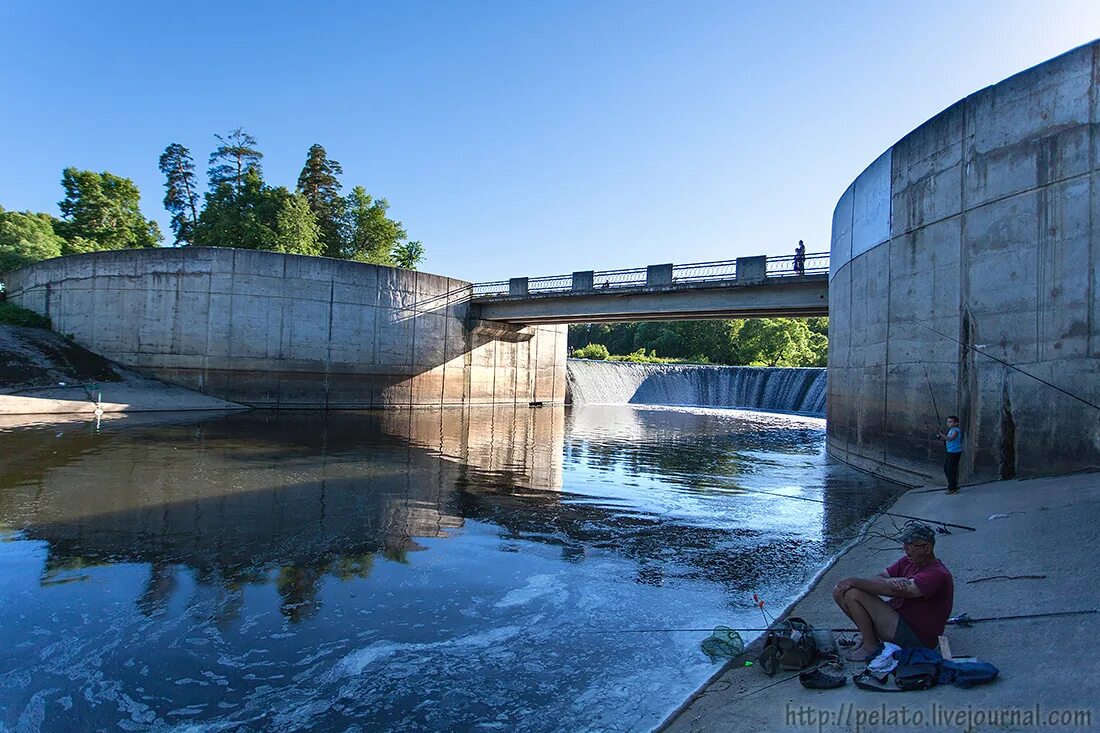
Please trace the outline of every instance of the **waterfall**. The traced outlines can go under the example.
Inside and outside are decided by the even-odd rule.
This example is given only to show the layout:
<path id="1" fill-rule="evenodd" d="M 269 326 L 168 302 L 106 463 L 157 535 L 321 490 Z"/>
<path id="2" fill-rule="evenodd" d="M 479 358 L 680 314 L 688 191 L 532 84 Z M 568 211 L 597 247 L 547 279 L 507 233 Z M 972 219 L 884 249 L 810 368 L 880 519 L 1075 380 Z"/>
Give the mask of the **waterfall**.
<path id="1" fill-rule="evenodd" d="M 570 399 L 575 404 L 652 404 L 747 408 L 825 414 L 826 370 L 822 368 L 745 367 L 737 366 L 670 365 L 568 359 L 567 379 Z"/>

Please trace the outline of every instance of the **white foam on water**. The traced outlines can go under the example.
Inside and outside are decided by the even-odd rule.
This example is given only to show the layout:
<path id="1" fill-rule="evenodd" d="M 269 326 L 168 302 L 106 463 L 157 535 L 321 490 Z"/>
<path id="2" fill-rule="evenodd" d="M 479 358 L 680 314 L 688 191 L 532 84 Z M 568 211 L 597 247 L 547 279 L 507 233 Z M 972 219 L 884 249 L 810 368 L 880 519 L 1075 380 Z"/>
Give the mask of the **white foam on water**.
<path id="1" fill-rule="evenodd" d="M 507 608 L 526 604 L 538 598 L 552 594 L 557 598 L 562 598 L 566 593 L 564 585 L 554 574 L 541 574 L 530 577 L 522 588 L 514 589 L 506 593 L 504 597 L 493 606 L 497 608 Z"/>

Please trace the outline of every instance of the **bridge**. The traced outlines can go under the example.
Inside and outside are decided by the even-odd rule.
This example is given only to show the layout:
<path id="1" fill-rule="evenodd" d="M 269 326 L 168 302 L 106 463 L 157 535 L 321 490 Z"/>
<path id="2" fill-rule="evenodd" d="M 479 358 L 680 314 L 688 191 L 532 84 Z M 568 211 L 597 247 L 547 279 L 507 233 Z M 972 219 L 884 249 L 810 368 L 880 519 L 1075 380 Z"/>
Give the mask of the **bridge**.
<path id="1" fill-rule="evenodd" d="M 795 256 L 757 256 L 681 265 L 663 264 L 639 268 L 604 271 L 581 271 L 570 274 L 530 278 L 522 277 L 473 285 L 472 304 L 479 319 L 519 324 L 548 324 L 762 317 L 801 317 L 828 315 L 828 288 L 829 252 L 806 254 L 802 268 L 796 269 Z"/>

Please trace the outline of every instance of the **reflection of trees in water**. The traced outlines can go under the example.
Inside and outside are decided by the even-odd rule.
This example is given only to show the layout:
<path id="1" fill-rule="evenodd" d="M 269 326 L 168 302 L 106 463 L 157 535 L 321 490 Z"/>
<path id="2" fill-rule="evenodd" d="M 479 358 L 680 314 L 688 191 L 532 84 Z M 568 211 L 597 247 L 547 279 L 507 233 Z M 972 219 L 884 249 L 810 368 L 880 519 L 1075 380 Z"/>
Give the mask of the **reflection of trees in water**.
<path id="1" fill-rule="evenodd" d="M 226 624 L 239 614 L 245 585 L 271 583 L 281 596 L 280 611 L 293 623 L 312 617 L 320 608 L 319 589 L 327 577 L 343 582 L 368 577 L 378 559 L 407 565 L 410 552 L 425 549 L 415 539 L 442 536 L 464 521 L 451 507 L 456 477 L 465 457 L 494 467 L 493 474 L 519 486 L 528 484 L 560 477 L 561 432 L 535 429 L 530 424 L 548 425 L 544 412 L 484 412 L 471 422 L 468 411 L 397 411 L 329 414 L 277 413 L 232 414 L 191 425 L 117 426 L 100 434 L 82 429 L 61 441 L 52 430 L 25 431 L 21 440 L 36 464 L 33 471 L 7 460 L 11 483 L 0 484 L 0 519 L 31 539 L 46 540 L 48 551 L 42 584 L 77 582 L 89 576 L 81 570 L 117 562 L 148 563 L 151 572 L 135 602 L 147 617 L 163 613 L 180 586 L 179 572 L 190 572 L 196 587 L 189 611 Z M 548 423 L 561 425 L 561 411 Z"/>
<path id="2" fill-rule="evenodd" d="M 151 572 L 136 602 L 145 616 L 162 614 L 182 586 L 178 574 L 189 571 L 196 585 L 189 612 L 227 625 L 241 613 L 245 586 L 271 583 L 279 594 L 282 615 L 294 624 L 315 616 L 321 608 L 320 590 L 327 578 L 342 582 L 368 578 L 378 561 L 408 562 L 408 553 L 424 549 L 415 539 L 444 536 L 469 518 L 497 525 L 504 543 L 534 542 L 557 547 L 563 562 L 583 562 L 595 553 L 610 552 L 633 561 L 632 579 L 655 587 L 677 578 L 713 581 L 735 591 L 752 591 L 783 568 L 816 563 L 827 548 L 801 538 L 796 528 L 787 534 L 694 526 L 665 517 L 575 501 L 563 503 L 560 488 L 564 428 L 561 410 L 432 411 L 310 414 L 242 413 L 193 425 L 154 426 L 79 436 L 80 449 L 55 453 L 41 447 L 56 439 L 52 431 L 26 441 L 41 464 L 36 474 L 0 488 L 0 519 L 49 545 L 43 583 L 65 582 L 86 567 L 117 562 L 148 563 Z M 684 418 L 671 411 L 642 426 L 646 443 L 581 435 L 571 439 L 570 450 L 578 459 L 621 463 L 636 472 L 658 474 L 689 485 L 694 474 L 736 472 L 740 459 L 714 447 L 731 436 L 709 434 L 716 427 L 676 425 Z M 856 516 L 865 516 L 866 501 L 854 502 Z M 761 438 L 761 450 L 773 444 Z"/>

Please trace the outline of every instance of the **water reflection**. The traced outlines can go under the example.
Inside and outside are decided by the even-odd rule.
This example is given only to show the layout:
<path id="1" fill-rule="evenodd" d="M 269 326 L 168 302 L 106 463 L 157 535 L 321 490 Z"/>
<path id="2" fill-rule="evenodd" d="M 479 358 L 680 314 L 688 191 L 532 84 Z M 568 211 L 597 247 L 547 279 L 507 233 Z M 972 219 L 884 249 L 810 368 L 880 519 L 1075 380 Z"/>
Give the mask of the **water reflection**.
<path id="1" fill-rule="evenodd" d="M 424 410 L 349 413 L 239 413 L 161 423 L 17 430 L 0 433 L 0 529 L 10 540 L 0 545 L 0 670 L 0 728 L 38 719 L 42 730 L 66 730 L 73 715 L 87 728 L 159 729 L 185 721 L 239 730 L 346 730 L 451 730 L 483 725 L 528 730 L 571 730 L 594 724 L 632 729 L 651 726 L 710 672 L 693 635 L 665 635 L 658 639 L 596 634 L 591 630 L 752 621 L 749 597 L 758 590 L 781 606 L 891 490 L 823 460 L 823 421 L 738 411 L 595 408 Z"/>

